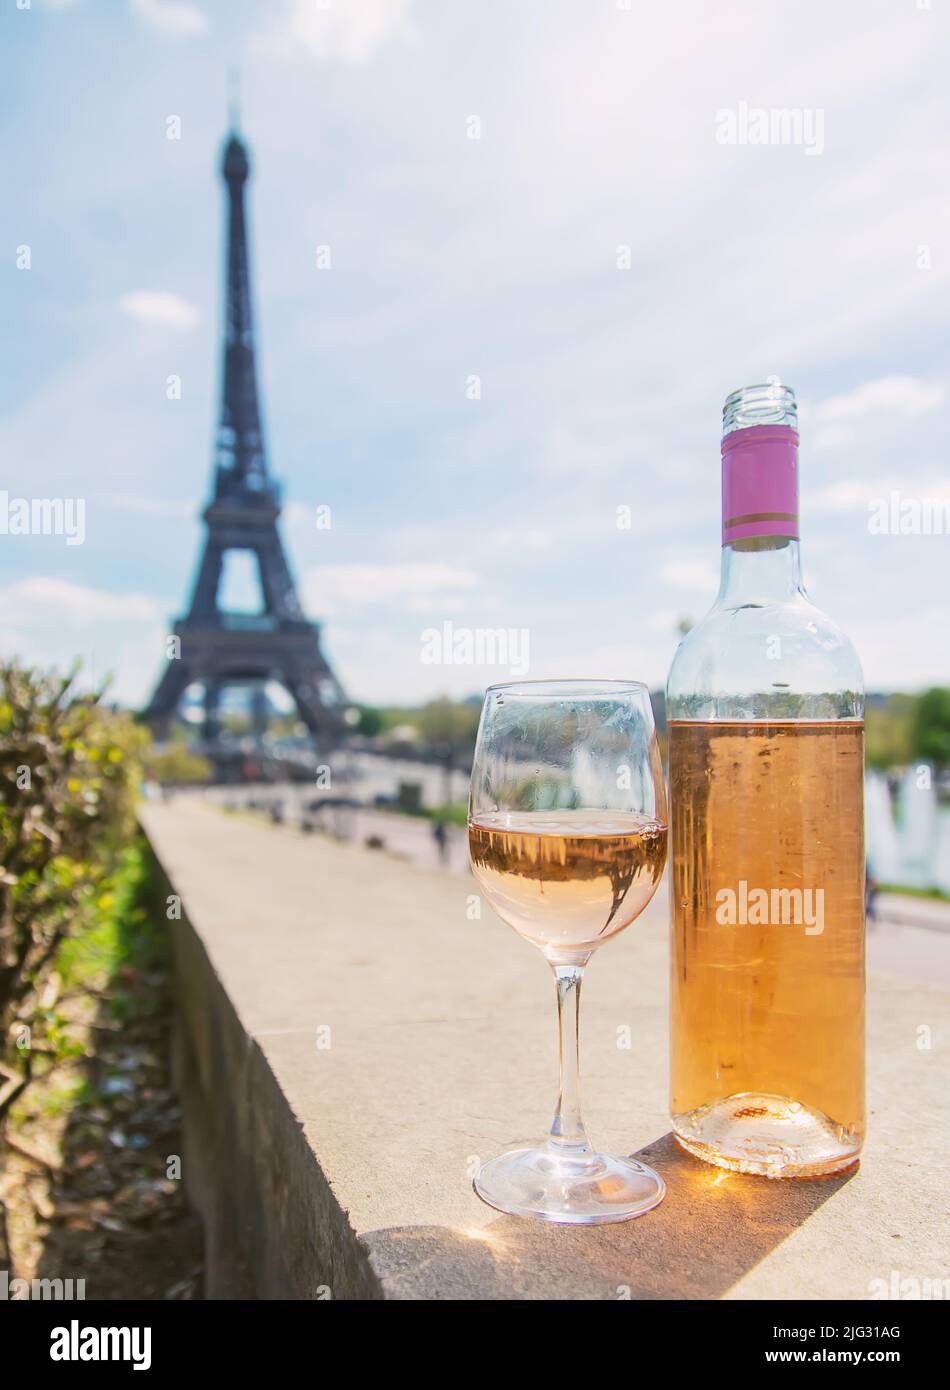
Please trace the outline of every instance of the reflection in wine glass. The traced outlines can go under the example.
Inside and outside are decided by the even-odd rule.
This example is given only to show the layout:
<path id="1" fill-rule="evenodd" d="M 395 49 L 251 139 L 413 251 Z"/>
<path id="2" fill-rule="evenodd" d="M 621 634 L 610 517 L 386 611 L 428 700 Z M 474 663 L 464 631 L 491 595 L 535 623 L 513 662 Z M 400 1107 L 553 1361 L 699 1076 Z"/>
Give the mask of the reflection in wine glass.
<path id="1" fill-rule="evenodd" d="M 473 768 L 469 820 L 470 855 L 473 872 L 498 915 L 547 956 L 557 985 L 561 1071 L 559 1099 L 549 1138 L 540 1146 L 511 1150 L 483 1165 L 475 1179 L 476 1192 L 492 1205 L 506 1212 L 586 1225 L 628 1219 L 655 1207 L 666 1192 L 661 1177 L 635 1159 L 597 1154 L 590 1146 L 581 1120 L 578 1079 L 578 1005 L 584 969 L 593 951 L 632 922 L 650 901 L 663 873 L 667 847 L 666 797 L 648 690 L 636 682 L 524 682 L 489 688 L 482 713 Z"/>

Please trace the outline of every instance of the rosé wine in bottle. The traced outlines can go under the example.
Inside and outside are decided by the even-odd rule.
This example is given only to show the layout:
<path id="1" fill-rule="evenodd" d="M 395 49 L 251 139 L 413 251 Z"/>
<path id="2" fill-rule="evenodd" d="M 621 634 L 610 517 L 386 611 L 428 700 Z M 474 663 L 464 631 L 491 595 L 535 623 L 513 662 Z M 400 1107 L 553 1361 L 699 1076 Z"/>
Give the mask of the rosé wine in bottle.
<path id="1" fill-rule="evenodd" d="M 671 818 L 671 1106 L 675 1138 L 691 1153 L 725 1168 L 772 1177 L 816 1177 L 848 1167 L 859 1155 L 865 1131 L 863 685 L 859 660 L 841 630 L 807 600 L 799 568 L 796 404 L 792 390 L 774 381 L 736 391 L 725 400 L 722 451 L 723 544 L 721 590 L 710 612 L 682 641 L 672 663 L 667 690 Z"/>

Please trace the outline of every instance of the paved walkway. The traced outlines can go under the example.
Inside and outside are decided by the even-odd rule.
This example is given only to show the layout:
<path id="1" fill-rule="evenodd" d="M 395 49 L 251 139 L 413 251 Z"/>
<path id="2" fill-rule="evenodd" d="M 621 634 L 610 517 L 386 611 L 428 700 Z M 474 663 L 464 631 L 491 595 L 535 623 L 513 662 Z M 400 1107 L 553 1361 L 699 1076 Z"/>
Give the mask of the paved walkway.
<path id="1" fill-rule="evenodd" d="M 878 893 L 875 904 L 875 914 L 881 921 L 904 926 L 911 925 L 923 929 L 941 932 L 950 935 L 950 903 L 941 900 L 896 893 Z"/>
<path id="2" fill-rule="evenodd" d="M 394 853 L 426 867 L 445 868 L 468 874 L 468 855 L 467 832 L 463 827 L 447 825 L 447 841 L 444 859 L 433 835 L 433 823 L 430 818 L 377 809 L 369 805 L 328 807 L 316 817 L 305 809 L 307 803 L 315 800 L 311 789 L 287 785 L 278 788 L 256 787 L 215 788 L 210 795 L 202 789 L 177 794 L 179 798 L 208 799 L 212 804 L 242 810 L 250 809 L 253 802 L 258 810 L 274 805 L 279 806 L 286 826 L 292 830 L 299 830 L 302 819 L 308 817 L 320 826 L 320 832 L 363 846 L 371 839 L 379 841 L 387 852 Z"/>
<path id="3" fill-rule="evenodd" d="M 875 918 L 868 923 L 868 957 L 870 968 L 890 971 L 913 981 L 950 989 L 950 903 L 895 894 L 878 895 Z M 439 868 L 469 874 L 467 834 L 463 827 L 447 826 L 446 855 L 443 859 L 432 835 L 430 820 L 362 807 L 324 813 L 324 830 L 361 846 L 373 838 L 389 851 L 427 868 Z M 270 799 L 281 802 L 290 832 L 298 828 L 305 792 L 298 787 L 275 789 L 259 788 L 215 789 L 215 803 L 245 806 L 250 799 L 266 805 Z M 665 879 L 655 900 L 665 906 L 666 883 Z M 185 795 L 203 797 L 202 791 Z"/>
<path id="4" fill-rule="evenodd" d="M 143 822 L 185 910 L 215 984 L 202 984 L 197 954 L 189 957 L 190 1027 L 205 1031 L 196 1065 L 263 1066 L 210 1084 L 202 1103 L 228 1114 L 239 1104 L 245 1144 L 257 1145 L 253 1180 L 244 1179 L 238 1209 L 255 1242 L 251 1265 L 289 1293 L 287 1262 L 303 1239 L 314 1277 L 339 1281 L 338 1297 L 354 1286 L 351 1264 L 369 1250 L 370 1269 L 386 1296 L 400 1298 L 868 1298 L 878 1279 L 948 1277 L 946 1230 L 950 1117 L 947 1059 L 950 994 L 887 975 L 872 976 L 870 1002 L 870 1141 L 857 1174 L 818 1182 L 778 1183 L 721 1172 L 683 1155 L 671 1141 L 666 1110 L 667 927 L 662 902 L 594 959 L 585 989 L 583 1058 L 587 1120 L 595 1142 L 644 1155 L 667 1178 L 668 1198 L 653 1214 L 621 1225 L 576 1231 L 505 1217 L 483 1205 L 471 1191 L 472 1166 L 513 1140 L 544 1132 L 554 1098 L 555 1046 L 553 993 L 541 957 L 490 914 L 472 921 L 473 880 L 181 799 L 144 808 Z M 226 1026 L 202 1014 L 220 995 L 229 1011 Z M 245 1041 L 221 1063 L 226 1028 L 238 1030 Z M 326 1204 L 315 1215 L 311 1169 L 319 1173 Z M 293 1289 L 309 1276 L 295 1267 Z"/>

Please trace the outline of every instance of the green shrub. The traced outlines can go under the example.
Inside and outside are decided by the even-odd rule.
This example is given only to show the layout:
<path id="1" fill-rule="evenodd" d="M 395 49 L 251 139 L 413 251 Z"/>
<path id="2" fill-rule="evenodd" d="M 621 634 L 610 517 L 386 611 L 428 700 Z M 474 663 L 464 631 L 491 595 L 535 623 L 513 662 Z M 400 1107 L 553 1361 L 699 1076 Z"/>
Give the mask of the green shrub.
<path id="1" fill-rule="evenodd" d="M 45 1040 L 47 1050 L 57 1051 L 57 1037 L 44 1038 L 50 1020 L 40 998 L 64 941 L 95 919 L 98 898 L 135 827 L 135 801 L 148 734 L 127 716 L 102 707 L 99 695 L 76 692 L 73 674 L 65 678 L 26 670 L 15 664 L 0 663 L 0 1125 L 32 1077 L 34 1052 Z"/>

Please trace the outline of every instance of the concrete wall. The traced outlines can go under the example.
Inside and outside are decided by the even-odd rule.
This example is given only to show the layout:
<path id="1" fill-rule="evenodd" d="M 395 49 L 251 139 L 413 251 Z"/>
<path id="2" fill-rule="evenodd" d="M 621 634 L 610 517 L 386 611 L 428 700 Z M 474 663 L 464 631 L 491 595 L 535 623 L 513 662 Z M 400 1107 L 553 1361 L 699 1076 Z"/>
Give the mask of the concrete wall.
<path id="1" fill-rule="evenodd" d="M 380 1286 L 361 1245 L 331 1191 L 312 1150 L 257 1042 L 246 1031 L 223 987 L 192 924 L 185 915 L 171 925 L 176 997 L 173 1073 L 183 1110 L 183 1175 L 189 1199 L 204 1220 L 206 1239 L 206 1296 L 215 1299 L 313 1299 L 323 1297 L 373 1299 L 382 1297 Z M 168 894 L 177 891 L 165 878 Z"/>

